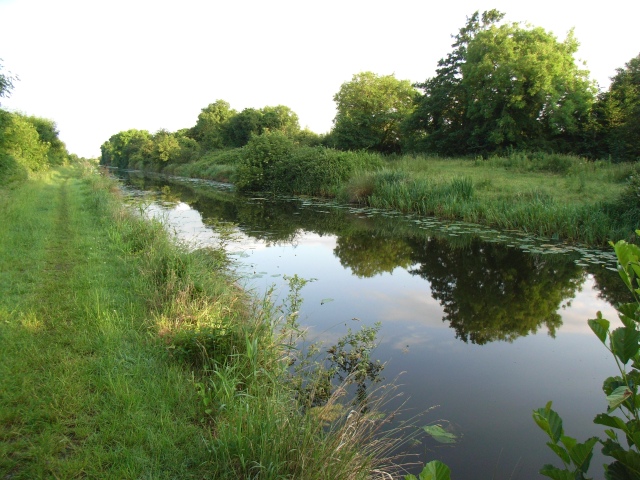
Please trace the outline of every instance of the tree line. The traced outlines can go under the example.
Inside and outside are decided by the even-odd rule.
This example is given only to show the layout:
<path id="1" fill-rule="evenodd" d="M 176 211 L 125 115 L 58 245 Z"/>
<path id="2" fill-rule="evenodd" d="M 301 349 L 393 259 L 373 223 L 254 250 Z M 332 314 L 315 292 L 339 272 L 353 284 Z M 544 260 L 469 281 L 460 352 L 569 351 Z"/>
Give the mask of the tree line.
<path id="1" fill-rule="evenodd" d="M 39 171 L 55 165 L 62 165 L 74 156 L 70 156 L 64 143 L 60 140 L 58 131 L 55 122 L 48 119 L 11 112 L 2 109 L 0 104 L 0 184 L 19 179 L 25 178 L 30 173 Z M 0 62 L 0 98 L 5 98 L 9 96 L 14 86 L 14 81 L 18 79 L 11 74 L 2 72 L 2 66 Z"/>
<path id="2" fill-rule="evenodd" d="M 575 63 L 578 43 L 571 30 L 563 41 L 539 27 L 504 22 L 504 14 L 496 10 L 473 14 L 455 36 L 451 51 L 438 62 L 435 76 L 416 84 L 387 75 L 362 72 L 343 84 L 333 98 L 338 108 L 332 130 L 323 136 L 300 128 L 297 115 L 287 106 L 248 108 L 238 112 L 222 99 L 202 109 L 195 126 L 172 133 L 163 129 L 153 134 L 144 130 L 128 130 L 115 135 L 102 145 L 102 164 L 120 167 L 154 165 L 160 167 L 169 163 L 185 163 L 197 160 L 206 152 L 243 147 L 255 136 L 276 132 L 303 146 L 322 146 L 340 150 L 362 150 L 387 154 L 425 154 L 449 157 L 502 155 L 515 151 L 567 153 L 594 159 L 609 159 L 615 162 L 640 160 L 640 54 L 618 69 L 608 89 L 599 93 L 587 70 Z"/>

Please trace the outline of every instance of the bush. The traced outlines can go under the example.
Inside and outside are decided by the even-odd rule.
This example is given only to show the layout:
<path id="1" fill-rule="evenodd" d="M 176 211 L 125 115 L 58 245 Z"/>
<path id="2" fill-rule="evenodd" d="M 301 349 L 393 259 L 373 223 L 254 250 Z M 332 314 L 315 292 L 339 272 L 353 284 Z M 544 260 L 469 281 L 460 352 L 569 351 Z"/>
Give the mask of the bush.
<path id="1" fill-rule="evenodd" d="M 286 161 L 291 154 L 295 144 L 284 134 L 278 131 L 273 132 L 266 132 L 258 136 L 253 136 L 243 150 L 243 154 L 236 173 L 236 187 L 242 191 L 256 191 L 270 189 L 273 178 L 273 166 L 278 162 Z"/>

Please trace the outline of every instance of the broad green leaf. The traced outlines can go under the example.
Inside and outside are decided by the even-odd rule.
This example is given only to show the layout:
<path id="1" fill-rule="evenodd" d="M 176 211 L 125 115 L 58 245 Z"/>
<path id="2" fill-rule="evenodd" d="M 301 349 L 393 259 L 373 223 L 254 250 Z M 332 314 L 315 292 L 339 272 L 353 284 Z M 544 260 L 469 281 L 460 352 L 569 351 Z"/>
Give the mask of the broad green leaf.
<path id="1" fill-rule="evenodd" d="M 539 473 L 555 480 L 575 480 L 575 476 L 571 472 L 567 470 L 561 470 L 556 467 L 547 464 L 543 466 Z"/>
<path id="2" fill-rule="evenodd" d="M 611 333 L 611 344 L 613 352 L 620 360 L 624 364 L 629 363 L 627 362 L 639 352 L 640 332 L 632 328 L 624 327 L 619 327 Z"/>
<path id="3" fill-rule="evenodd" d="M 439 461 L 431 461 L 425 465 L 425 467 L 419 476 L 420 480 L 450 480 L 450 471 L 449 467 L 445 464 Z"/>
<path id="4" fill-rule="evenodd" d="M 593 421 L 594 423 L 626 431 L 626 426 L 625 422 L 621 419 L 617 417 L 604 414 L 597 414 Z"/>
<path id="5" fill-rule="evenodd" d="M 617 307 L 617 309 L 621 314 L 626 316 L 632 319 L 638 319 L 638 315 L 640 315 L 640 306 L 636 303 L 627 303 Z"/>
<path id="6" fill-rule="evenodd" d="M 569 464 L 570 462 L 570 458 L 569 454 L 567 450 L 561 446 L 557 444 L 549 442 L 547 442 L 548 447 L 558 455 L 558 456 L 565 464 Z"/>
<path id="7" fill-rule="evenodd" d="M 548 402 L 546 406 L 543 408 L 538 409 L 533 412 L 533 417 L 538 426 L 547 433 L 554 443 L 558 442 L 563 433 L 562 420 L 560 416 L 555 411 L 551 409 L 552 402 Z"/>
<path id="8" fill-rule="evenodd" d="M 571 437 L 564 435 L 562 435 L 560 441 L 561 439 L 562 444 L 569 450 L 575 446 L 577 444 L 577 440 Z"/>
<path id="9" fill-rule="evenodd" d="M 577 444 L 568 452 L 575 466 L 579 468 L 582 472 L 586 472 L 588 470 L 593 453 L 593 448 L 598 441 L 598 437 L 590 437 L 586 442 Z"/>
<path id="10" fill-rule="evenodd" d="M 612 412 L 629 398 L 632 394 L 631 390 L 626 386 L 621 386 L 617 388 L 609 395 L 606 398 L 609 405 L 608 413 Z"/>
<path id="11" fill-rule="evenodd" d="M 424 431 L 432 437 L 437 441 L 441 443 L 447 443 L 445 444 L 455 443 L 457 439 L 455 435 L 448 432 L 438 425 L 432 425 L 428 426 L 423 426 Z"/>
<path id="12" fill-rule="evenodd" d="M 637 480 L 638 477 L 628 472 L 625 466 L 619 461 L 616 461 L 608 465 L 605 465 L 605 480 Z"/>
<path id="13" fill-rule="evenodd" d="M 613 430 L 607 429 L 606 431 L 605 429 L 605 434 L 612 440 L 617 442 L 618 440 L 617 434 Z"/>
<path id="14" fill-rule="evenodd" d="M 601 312 L 598 312 L 598 318 L 589 320 L 588 321 L 589 326 L 602 343 L 605 344 L 609 329 L 610 322 L 602 317 Z"/>

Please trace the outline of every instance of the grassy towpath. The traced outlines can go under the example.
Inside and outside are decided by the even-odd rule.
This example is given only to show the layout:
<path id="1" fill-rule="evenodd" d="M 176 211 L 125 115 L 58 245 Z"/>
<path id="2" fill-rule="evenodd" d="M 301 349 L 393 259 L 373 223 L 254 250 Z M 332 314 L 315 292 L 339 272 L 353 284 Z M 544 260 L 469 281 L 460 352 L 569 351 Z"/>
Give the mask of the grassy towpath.
<path id="1" fill-rule="evenodd" d="M 74 168 L 58 170 L 9 190 L 0 190 L 0 479 L 70 478 L 203 478 L 207 468 L 207 429 L 202 426 L 195 389 L 189 373 L 167 359 L 167 354 L 150 333 L 149 311 L 135 282 L 135 268 L 110 239 L 111 225 L 102 219 L 99 197 Z"/>

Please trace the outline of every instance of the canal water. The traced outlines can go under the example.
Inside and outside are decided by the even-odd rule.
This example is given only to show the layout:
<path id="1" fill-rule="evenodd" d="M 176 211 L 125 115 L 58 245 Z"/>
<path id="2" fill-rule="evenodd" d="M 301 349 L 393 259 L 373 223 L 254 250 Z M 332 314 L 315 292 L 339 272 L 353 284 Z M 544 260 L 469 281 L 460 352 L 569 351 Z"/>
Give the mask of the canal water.
<path id="1" fill-rule="evenodd" d="M 615 269 L 615 256 L 609 251 L 590 250 L 515 232 L 502 232 L 473 225 L 337 204 L 323 199 L 237 195 L 228 184 L 125 172 L 120 174 L 125 190 L 134 195 L 144 195 L 147 214 L 163 220 L 179 239 L 195 247 L 225 243 L 244 286 L 259 296 L 273 285 L 283 299 L 287 292 L 286 277 L 295 275 L 312 280 L 303 288 L 304 303 L 300 317 L 310 340 L 320 340 L 329 346 L 349 330 L 381 323 L 374 357 L 385 363 L 383 377 L 398 384 L 402 396 L 389 401 L 390 410 L 402 405 L 401 417 L 415 418 L 416 431 L 427 425 L 438 425 L 456 436 L 456 443 L 440 443 L 424 433 L 406 448 L 423 463 L 437 458 L 449 465 L 455 479 L 536 479 L 543 464 L 562 465 L 546 446 L 547 437 L 532 421 L 532 411 L 551 401 L 563 418 L 566 433 L 583 441 L 591 435 L 602 435 L 602 428 L 591 423 L 594 416 L 607 410 L 601 383 L 608 376 L 617 374 L 614 361 L 586 324 L 599 311 L 615 324 L 617 317 L 612 305 L 630 299 Z M 601 465 L 606 461 L 597 446 L 590 474 L 596 479 L 603 478 Z M 220 226 L 233 235 L 218 235 Z"/>

